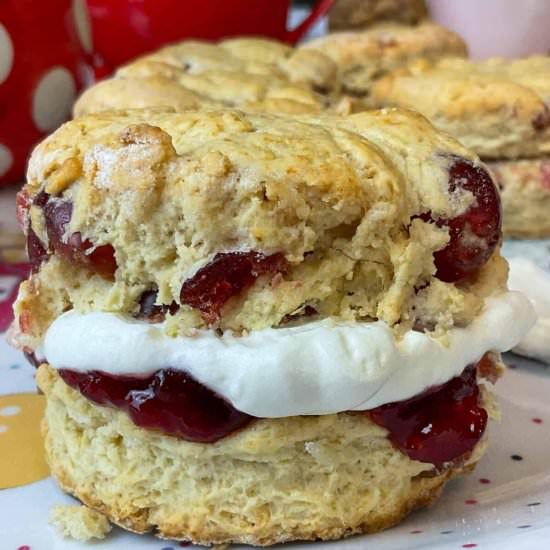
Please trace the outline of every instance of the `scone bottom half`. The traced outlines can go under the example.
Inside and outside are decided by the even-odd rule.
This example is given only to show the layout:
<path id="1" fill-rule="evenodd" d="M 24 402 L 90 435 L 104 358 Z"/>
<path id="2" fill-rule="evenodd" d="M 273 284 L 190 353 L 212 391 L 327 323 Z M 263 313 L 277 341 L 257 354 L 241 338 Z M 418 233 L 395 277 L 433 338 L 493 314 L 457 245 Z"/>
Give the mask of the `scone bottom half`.
<path id="1" fill-rule="evenodd" d="M 161 536 L 206 543 L 243 542 L 262 545 L 299 539 L 332 538 L 386 528 L 415 508 L 435 500 L 446 479 L 472 467 L 481 454 L 491 402 L 479 379 L 494 381 L 500 370 L 499 354 L 488 349 L 454 376 L 411 397 L 370 409 L 265 419 L 243 411 L 189 373 L 168 364 L 152 372 L 121 373 L 51 363 L 42 345 L 55 321 L 73 311 L 83 316 L 102 312 L 159 329 L 168 338 L 231 334 L 242 339 L 262 331 L 305 326 L 311 323 L 383 323 L 397 341 L 414 331 L 445 343 L 451 330 L 467 328 L 484 309 L 487 300 L 505 291 L 506 263 L 500 256 L 501 218 L 499 194 L 485 168 L 455 141 L 436 132 L 422 116 L 391 109 L 337 118 L 283 117 L 228 111 L 127 111 L 80 118 L 68 123 L 37 147 L 30 161 L 27 183 L 18 196 L 18 217 L 25 233 L 32 274 L 22 286 L 16 306 L 16 341 L 39 367 L 38 383 L 49 398 L 45 424 L 47 454 L 54 474 L 64 488 L 117 523 L 139 532 L 156 529 Z M 230 526 L 208 521 L 213 509 L 193 517 L 184 512 L 175 525 L 167 518 L 180 516 L 147 493 L 142 507 L 121 503 L 121 496 L 99 490 L 94 493 L 99 469 L 83 480 L 77 462 L 61 461 L 74 434 L 84 434 L 78 445 L 91 455 L 94 445 L 85 435 L 92 425 L 78 423 L 82 412 L 122 450 L 125 436 L 138 434 L 157 461 L 178 444 L 178 452 L 224 453 L 252 475 L 262 472 L 261 437 L 284 423 L 296 439 L 289 447 L 274 451 L 278 469 L 297 445 L 324 470 L 313 474 L 312 483 L 327 483 L 324 460 L 310 450 L 329 437 L 319 425 L 351 422 L 365 445 L 383 453 L 361 475 L 392 460 L 406 464 L 402 488 L 390 498 L 393 508 L 377 515 L 372 493 L 381 490 L 361 479 L 363 514 L 351 516 L 348 509 L 329 513 L 311 508 L 304 526 L 277 524 L 278 535 L 272 534 L 278 498 L 272 496 L 272 507 L 257 493 L 258 507 L 247 509 Z M 313 441 L 300 439 L 300 424 L 316 434 Z M 197 505 L 179 495 L 179 507 Z M 283 491 L 276 481 L 265 490 Z"/>

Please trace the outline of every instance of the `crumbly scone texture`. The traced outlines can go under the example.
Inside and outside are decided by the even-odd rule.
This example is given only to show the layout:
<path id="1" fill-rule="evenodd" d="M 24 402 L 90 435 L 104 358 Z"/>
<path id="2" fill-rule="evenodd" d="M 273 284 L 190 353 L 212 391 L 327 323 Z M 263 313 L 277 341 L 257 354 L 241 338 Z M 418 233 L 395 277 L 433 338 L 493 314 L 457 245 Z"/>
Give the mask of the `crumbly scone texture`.
<path id="1" fill-rule="evenodd" d="M 124 109 L 154 107 L 171 107 L 177 110 L 191 109 L 201 107 L 237 107 L 268 112 L 299 113 L 316 113 L 328 108 L 331 103 L 328 95 L 337 91 L 336 65 L 331 59 L 317 51 L 295 49 L 285 44 L 271 40 L 252 38 L 234 38 L 215 44 L 197 41 L 187 41 L 166 47 L 136 60 L 118 70 L 114 77 L 103 81 L 87 90 L 75 104 L 74 111 L 76 116 L 113 109 Z"/>
<path id="2" fill-rule="evenodd" d="M 503 231 L 505 236 L 523 238 L 541 238 L 550 237 L 550 158 L 492 162 L 488 164 L 494 180 L 500 187 L 503 212 Z"/>
<path id="3" fill-rule="evenodd" d="M 50 512 L 49 521 L 62 536 L 83 542 L 87 542 L 94 539 L 104 539 L 113 527 L 105 516 L 99 512 L 86 506 L 76 505 L 59 505 L 52 508 Z"/>
<path id="4" fill-rule="evenodd" d="M 332 33 L 304 44 L 300 50 L 314 50 L 326 55 L 336 63 L 343 92 L 353 96 L 366 97 L 367 104 L 370 104 L 368 96 L 373 83 L 388 72 L 398 68 L 417 58 L 436 59 L 446 56 L 465 56 L 467 52 L 465 43 L 459 36 L 443 27 L 430 22 L 425 22 L 413 27 L 394 23 L 379 24 L 363 31 L 352 31 Z"/>
<path id="5" fill-rule="evenodd" d="M 29 202 L 45 189 L 52 201 L 71 201 L 74 208 L 67 233 L 78 232 L 95 246 L 112 244 L 118 265 L 113 282 L 55 253 L 21 287 L 16 309 L 24 345 L 34 349 L 49 326 L 64 310 L 105 311 L 136 315 L 143 292 L 158 288 L 157 304 L 179 303 L 182 284 L 221 252 L 254 250 L 266 255 L 282 253 L 289 265 L 285 273 L 259 277 L 251 288 L 225 303 L 217 328 L 241 331 L 278 326 L 310 305 L 322 317 L 365 320 L 380 319 L 399 330 L 409 330 L 417 320 L 441 333 L 454 326 L 467 324 L 482 309 L 485 296 L 504 290 L 508 267 L 497 251 L 475 279 L 453 284 L 436 280 L 433 253 L 447 244 L 448 230 L 414 217 L 426 210 L 449 219 L 463 212 L 474 200 L 469 192 L 448 193 L 448 165 L 455 154 L 475 161 L 475 157 L 452 139 L 435 131 L 424 118 L 411 112 L 392 110 L 354 114 L 348 117 L 280 117 L 231 111 L 201 111 L 181 113 L 158 111 L 130 111 L 89 116 L 67 123 L 39 146 L 31 157 L 25 193 Z M 170 334 L 207 326 L 197 310 L 184 305 L 165 324 Z M 49 241 L 42 208 L 32 205 L 23 223 L 45 244 Z"/>
<path id="6" fill-rule="evenodd" d="M 365 28 L 378 21 L 392 21 L 413 24 L 417 23 L 428 15 L 424 0 L 337 0 L 329 13 L 329 29 L 334 30 L 341 30 Z"/>
<path id="7" fill-rule="evenodd" d="M 512 159 L 541 156 L 550 153 L 550 113 L 547 103 L 550 93 L 550 58 L 545 56 L 534 56 L 529 58 L 515 60 L 497 59 L 474 61 L 458 58 L 441 59 L 437 61 L 418 60 L 376 82 L 372 89 L 372 101 L 375 106 L 396 106 L 414 109 L 428 117 L 438 128 L 452 135 L 483 158 L 492 159 Z"/>
<path id="8" fill-rule="evenodd" d="M 486 449 L 483 439 L 465 463 L 458 464 L 442 473 L 436 473 L 430 464 L 414 461 L 391 446 L 385 430 L 372 423 L 365 415 L 344 413 L 336 415 L 259 420 L 244 430 L 213 444 L 191 443 L 136 427 L 123 412 L 92 404 L 64 383 L 53 369 L 44 364 L 38 369 L 37 380 L 47 397 L 46 415 L 43 424 L 47 457 L 53 474 L 62 488 L 124 528 L 140 533 L 154 531 L 158 536 L 202 544 L 237 543 L 267 545 L 295 540 L 333 539 L 354 534 L 374 532 L 394 525 L 415 508 L 431 504 L 439 495 L 447 480 L 472 468 Z"/>

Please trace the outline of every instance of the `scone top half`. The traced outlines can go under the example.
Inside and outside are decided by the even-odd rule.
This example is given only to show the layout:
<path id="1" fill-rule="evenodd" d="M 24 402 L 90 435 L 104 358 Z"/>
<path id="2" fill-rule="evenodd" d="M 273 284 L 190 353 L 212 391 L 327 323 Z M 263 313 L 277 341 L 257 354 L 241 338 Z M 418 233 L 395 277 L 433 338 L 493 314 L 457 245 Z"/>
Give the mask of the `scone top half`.
<path id="1" fill-rule="evenodd" d="M 499 254 L 500 205 L 496 188 L 478 159 L 449 137 L 438 134 L 422 116 L 399 110 L 367 112 L 343 118 L 290 118 L 226 110 L 177 113 L 166 111 L 125 111 L 80 118 L 63 126 L 35 150 L 29 165 L 28 182 L 19 195 L 19 217 L 26 232 L 33 273 L 21 288 L 16 308 L 20 345 L 57 368 L 107 371 L 117 375 L 150 375 L 155 369 L 180 367 L 232 403 L 237 409 L 256 416 L 326 414 L 384 403 L 368 401 L 373 394 L 391 401 L 409 398 L 458 374 L 489 351 L 502 351 L 516 344 L 531 320 L 529 306 L 519 297 L 505 292 L 506 264 Z M 299 396 L 301 391 L 311 394 L 311 402 Z"/>

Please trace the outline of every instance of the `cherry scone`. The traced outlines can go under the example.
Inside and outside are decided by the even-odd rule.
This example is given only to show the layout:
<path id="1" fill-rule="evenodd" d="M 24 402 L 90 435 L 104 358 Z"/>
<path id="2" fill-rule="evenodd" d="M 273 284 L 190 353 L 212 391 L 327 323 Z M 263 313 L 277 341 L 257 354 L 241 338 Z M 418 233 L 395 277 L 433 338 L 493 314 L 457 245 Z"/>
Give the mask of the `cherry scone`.
<path id="1" fill-rule="evenodd" d="M 436 500 L 447 480 L 474 467 L 485 449 L 487 420 L 498 413 L 486 385 L 499 377 L 501 352 L 515 346 L 534 321 L 530 303 L 520 294 L 506 290 L 507 264 L 500 255 L 501 215 L 497 188 L 477 157 L 448 136 L 438 133 L 421 115 L 399 110 L 372 111 L 343 117 L 254 115 L 226 109 L 183 112 L 133 110 L 86 116 L 67 123 L 37 147 L 30 161 L 27 182 L 18 197 L 18 216 L 26 234 L 33 271 L 18 293 L 13 339 L 39 368 L 36 380 L 48 399 L 43 428 L 49 465 L 61 487 L 128 530 L 202 544 L 241 543 L 264 545 L 302 539 L 329 539 L 379 530 L 395 524 L 412 510 Z"/>

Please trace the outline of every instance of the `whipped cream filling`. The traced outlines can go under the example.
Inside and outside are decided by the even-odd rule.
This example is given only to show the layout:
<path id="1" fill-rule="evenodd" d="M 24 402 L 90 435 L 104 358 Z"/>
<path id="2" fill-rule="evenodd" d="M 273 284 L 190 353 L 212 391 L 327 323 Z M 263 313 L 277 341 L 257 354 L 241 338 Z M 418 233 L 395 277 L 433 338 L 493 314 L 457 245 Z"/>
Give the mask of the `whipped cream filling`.
<path id="1" fill-rule="evenodd" d="M 539 267 L 532 260 L 521 257 L 516 257 L 509 260 L 510 269 L 508 283 L 511 289 L 523 292 L 531 302 L 537 314 L 537 322 L 512 351 L 550 364 L 550 274 Z"/>
<path id="2" fill-rule="evenodd" d="M 57 318 L 47 331 L 41 353 L 54 368 L 64 368 L 80 371 L 98 370 L 115 375 L 146 375 L 163 368 L 172 368 L 184 371 L 229 401 L 236 409 L 254 416 L 266 418 L 328 414 L 352 410 L 368 410 L 387 403 L 408 399 L 435 385 L 442 384 L 461 373 L 466 365 L 476 362 L 489 350 L 501 352 L 515 347 L 534 323 L 535 314 L 528 300 L 519 292 L 506 292 L 487 300 L 485 310 L 466 327 L 451 329 L 448 346 L 424 333 L 409 331 L 399 341 L 385 322 L 343 322 L 327 319 L 293 327 L 259 330 L 240 337 L 226 331 L 221 337 L 211 330 L 198 330 L 191 336 L 171 337 L 165 334 L 163 324 L 154 325 L 106 312 L 81 313 L 70 311 Z"/>

